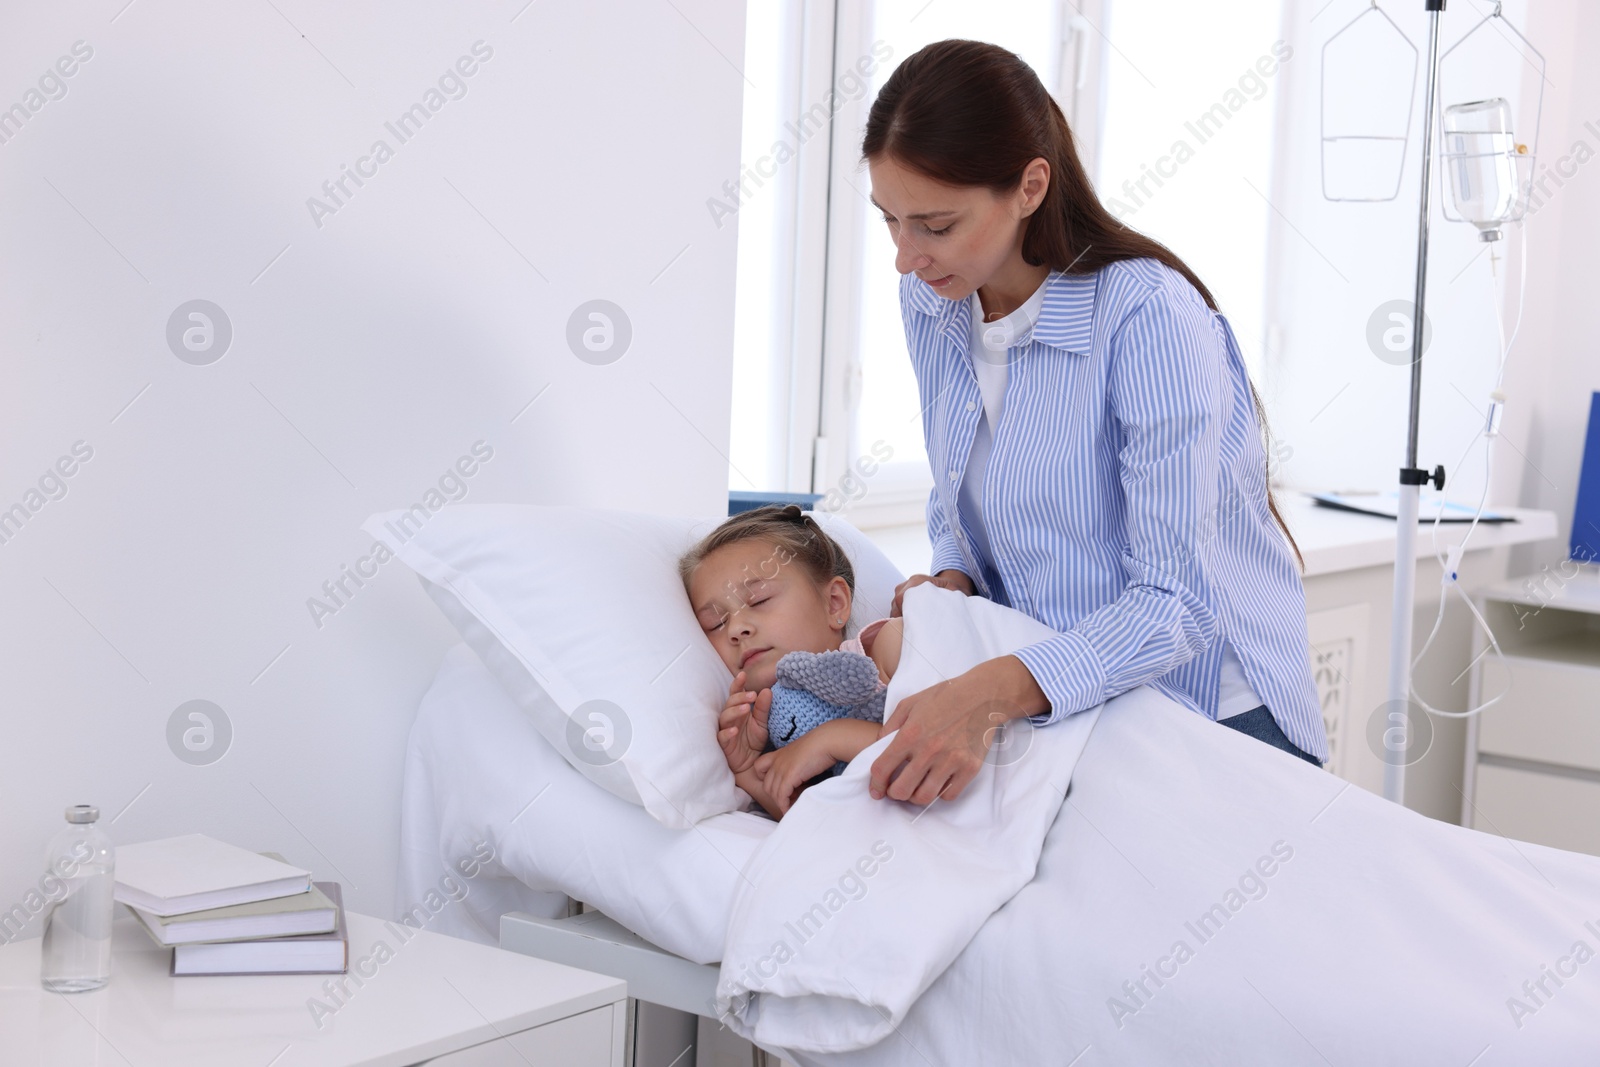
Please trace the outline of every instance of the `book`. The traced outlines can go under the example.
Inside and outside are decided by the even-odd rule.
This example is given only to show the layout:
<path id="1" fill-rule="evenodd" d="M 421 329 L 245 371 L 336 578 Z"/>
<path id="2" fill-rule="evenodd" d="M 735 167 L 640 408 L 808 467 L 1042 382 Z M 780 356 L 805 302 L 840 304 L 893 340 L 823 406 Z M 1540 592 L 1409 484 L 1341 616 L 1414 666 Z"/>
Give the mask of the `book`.
<path id="1" fill-rule="evenodd" d="M 335 912 L 335 927 L 331 932 L 284 937 L 236 941 L 179 944 L 173 947 L 170 974 L 174 976 L 208 976 L 286 974 L 322 974 L 347 973 L 349 956 L 348 933 L 340 886 L 334 882 L 317 882 L 314 886 L 332 901 Z"/>
<path id="2" fill-rule="evenodd" d="M 327 933 L 336 929 L 336 910 L 330 897 L 315 884 L 307 893 L 169 916 L 160 916 L 136 907 L 130 908 L 156 942 L 165 947 L 181 944 L 260 939 Z"/>
<path id="3" fill-rule="evenodd" d="M 160 917 L 230 906 L 309 892 L 311 886 L 310 871 L 198 833 L 117 848 L 114 899 Z"/>

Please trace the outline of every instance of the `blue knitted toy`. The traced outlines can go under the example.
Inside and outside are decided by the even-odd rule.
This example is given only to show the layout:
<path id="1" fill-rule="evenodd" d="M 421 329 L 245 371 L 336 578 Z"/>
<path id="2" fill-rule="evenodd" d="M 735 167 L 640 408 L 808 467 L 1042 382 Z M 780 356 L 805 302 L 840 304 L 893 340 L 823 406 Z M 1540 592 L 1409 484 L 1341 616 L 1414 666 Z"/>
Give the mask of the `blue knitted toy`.
<path id="1" fill-rule="evenodd" d="M 880 685 L 878 665 L 868 656 L 845 650 L 831 650 L 820 653 L 791 651 L 778 660 L 768 716 L 769 743 L 772 749 L 784 746 L 824 722 L 841 718 L 852 718 L 875 723 L 882 723 L 887 688 Z M 837 774 L 844 769 L 845 763 L 837 761 L 831 773 Z"/>

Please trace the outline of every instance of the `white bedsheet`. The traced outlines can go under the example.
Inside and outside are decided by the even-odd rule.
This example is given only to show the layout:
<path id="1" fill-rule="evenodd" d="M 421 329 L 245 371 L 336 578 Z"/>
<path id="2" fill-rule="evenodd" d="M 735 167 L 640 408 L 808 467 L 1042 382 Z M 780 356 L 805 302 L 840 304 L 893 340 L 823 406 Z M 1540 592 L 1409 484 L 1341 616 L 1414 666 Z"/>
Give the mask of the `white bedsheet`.
<path id="1" fill-rule="evenodd" d="M 719 961 L 738 873 L 775 823 L 763 816 L 740 811 L 712 817 L 687 830 L 669 830 L 640 808 L 601 789 L 573 769 L 545 740 L 464 643 L 449 652 L 421 705 L 409 739 L 402 797 L 402 842 L 396 913 L 404 913 L 452 874 L 465 891 L 430 922 L 429 929 L 490 944 L 498 943 L 499 916 L 514 909 L 545 916 L 561 915 L 568 895 L 601 909 L 656 945 L 702 964 Z M 461 879 L 456 862 L 473 854 L 481 841 L 494 856 L 473 879 Z"/>
<path id="2" fill-rule="evenodd" d="M 1590 1064 L 1600 1055 L 1600 860 L 1435 823 L 1166 701 L 1136 701 L 1101 716 L 1077 765 L 1068 797 L 1045 839 L 1035 877 L 992 915 L 883 1042 L 854 1052 L 789 1055 L 805 1067 L 864 1067 L 993 1064 L 1315 1064 Z M 719 959 L 742 870 L 775 824 L 751 813 L 733 813 L 675 832 L 581 778 L 555 754 L 463 646 L 448 657 L 417 716 L 407 757 L 400 911 L 421 899 L 481 839 L 496 857 L 429 927 L 493 942 L 503 910 L 550 910 L 553 890 L 584 899 L 659 945 L 702 963 Z"/>

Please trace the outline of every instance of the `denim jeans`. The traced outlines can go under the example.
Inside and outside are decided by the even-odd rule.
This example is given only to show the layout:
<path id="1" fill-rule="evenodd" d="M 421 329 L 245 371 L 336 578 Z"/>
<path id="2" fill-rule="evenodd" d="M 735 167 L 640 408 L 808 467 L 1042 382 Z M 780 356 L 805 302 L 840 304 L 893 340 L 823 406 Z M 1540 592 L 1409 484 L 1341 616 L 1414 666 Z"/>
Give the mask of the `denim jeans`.
<path id="1" fill-rule="evenodd" d="M 1322 766 L 1317 759 L 1294 744 L 1283 732 L 1265 705 L 1261 705 L 1251 710 L 1219 721 L 1224 725 L 1309 762 L 1315 766 Z"/>

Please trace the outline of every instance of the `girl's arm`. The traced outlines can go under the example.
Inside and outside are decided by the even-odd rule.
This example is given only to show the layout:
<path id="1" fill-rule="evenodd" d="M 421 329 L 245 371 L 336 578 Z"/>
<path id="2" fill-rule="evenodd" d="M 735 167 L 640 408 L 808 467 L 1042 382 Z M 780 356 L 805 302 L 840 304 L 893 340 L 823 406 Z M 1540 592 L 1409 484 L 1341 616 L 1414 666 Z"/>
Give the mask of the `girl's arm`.
<path id="1" fill-rule="evenodd" d="M 904 618 L 899 616 L 888 620 L 878 629 L 872 639 L 869 655 L 879 667 L 882 677 L 887 680 L 892 678 L 898 666 L 902 648 Z"/>
<path id="2" fill-rule="evenodd" d="M 817 746 L 832 760 L 847 762 L 853 760 L 863 749 L 878 741 L 881 724 L 857 719 L 841 718 L 822 723 L 813 729 L 810 734 L 794 743 L 804 742 L 813 735 L 817 736 L 809 743 Z"/>
<path id="3" fill-rule="evenodd" d="M 879 723 L 853 719 L 836 719 L 822 723 L 787 745 L 759 757 L 750 772 L 759 777 L 759 794 L 752 792 L 769 812 L 779 818 L 790 807 L 806 782 L 832 767 L 836 761 L 849 761 L 878 739 Z M 736 777 L 736 781 L 749 792 L 752 788 Z"/>

